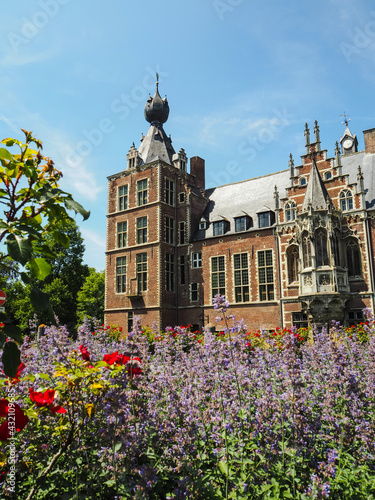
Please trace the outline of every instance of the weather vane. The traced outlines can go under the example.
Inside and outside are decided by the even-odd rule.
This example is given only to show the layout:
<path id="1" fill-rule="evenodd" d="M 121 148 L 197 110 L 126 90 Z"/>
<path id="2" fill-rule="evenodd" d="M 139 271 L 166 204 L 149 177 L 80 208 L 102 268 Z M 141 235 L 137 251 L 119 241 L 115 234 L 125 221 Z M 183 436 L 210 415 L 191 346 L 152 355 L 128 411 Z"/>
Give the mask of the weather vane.
<path id="1" fill-rule="evenodd" d="M 347 115 L 345 111 L 344 110 L 344 114 L 340 115 L 340 116 L 344 117 L 344 121 L 341 123 L 344 124 L 344 122 L 346 126 L 348 126 L 348 122 L 352 120 L 351 119 L 347 119 Z"/>

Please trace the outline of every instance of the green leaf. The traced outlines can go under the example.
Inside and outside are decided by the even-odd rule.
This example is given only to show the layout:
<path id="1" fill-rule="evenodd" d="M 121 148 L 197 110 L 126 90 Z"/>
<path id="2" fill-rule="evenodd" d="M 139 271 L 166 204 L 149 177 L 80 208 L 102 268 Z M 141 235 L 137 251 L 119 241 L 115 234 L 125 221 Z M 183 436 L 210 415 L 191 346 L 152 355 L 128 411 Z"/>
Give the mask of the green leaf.
<path id="1" fill-rule="evenodd" d="M 7 242 L 8 253 L 11 258 L 16 261 L 24 265 L 31 259 L 32 253 L 32 247 L 29 238 L 25 238 L 12 234 L 7 237 L 6 244 Z"/>
<path id="2" fill-rule="evenodd" d="M 229 475 L 229 473 L 228 466 L 226 461 L 220 461 L 219 464 L 219 468 L 222 473 L 227 476 Z"/>
<path id="3" fill-rule="evenodd" d="M 17 142 L 18 142 L 13 139 L 9 138 L 10 139 L 5 139 L 1 142 L 5 143 L 6 146 L 10 147 L 14 145 L 16 141 Z"/>
<path id="4" fill-rule="evenodd" d="M 57 243 L 61 244 L 64 247 L 69 249 L 70 239 L 67 235 L 60 231 L 54 231 L 53 236 Z"/>
<path id="5" fill-rule="evenodd" d="M 32 259 L 29 263 L 30 269 L 34 277 L 35 277 L 40 280 L 44 280 L 50 273 L 51 271 L 51 267 L 50 265 L 45 259 L 41 258 L 34 258 L 36 259 Z"/>
<path id="6" fill-rule="evenodd" d="M 11 161 L 13 160 L 13 155 L 8 151 L 4 148 L 0 148 L 0 159 L 3 159 Z"/>
<path id="7" fill-rule="evenodd" d="M 22 280 L 25 284 L 29 284 L 32 281 L 30 277 L 24 272 L 23 271 L 20 275 Z"/>
<path id="8" fill-rule="evenodd" d="M 114 446 L 114 451 L 116 452 L 120 450 L 122 446 L 122 443 L 120 442 L 118 443 Z"/>
<path id="9" fill-rule="evenodd" d="M 10 337 L 16 341 L 18 342 L 22 342 L 22 333 L 21 329 L 17 326 L 13 324 L 5 324 L 5 325 L 2 330 L 2 332 L 7 336 L 5 337 Z"/>
<path id="10" fill-rule="evenodd" d="M 20 351 L 17 346 L 14 342 L 6 342 L 3 350 L 2 359 L 4 370 L 5 375 L 12 378 L 15 378 L 17 373 L 18 368 L 21 363 Z"/>
<path id="11" fill-rule="evenodd" d="M 64 201 L 65 207 L 69 210 L 73 210 L 76 212 L 74 213 L 78 213 L 83 216 L 83 220 L 87 220 L 88 219 L 90 215 L 90 211 L 85 210 L 80 204 L 71 198 L 65 198 Z"/>
<path id="12" fill-rule="evenodd" d="M 30 295 L 30 299 L 33 307 L 37 312 L 42 312 L 47 311 L 51 308 L 49 300 L 49 294 L 45 293 L 35 286 L 31 291 Z"/>

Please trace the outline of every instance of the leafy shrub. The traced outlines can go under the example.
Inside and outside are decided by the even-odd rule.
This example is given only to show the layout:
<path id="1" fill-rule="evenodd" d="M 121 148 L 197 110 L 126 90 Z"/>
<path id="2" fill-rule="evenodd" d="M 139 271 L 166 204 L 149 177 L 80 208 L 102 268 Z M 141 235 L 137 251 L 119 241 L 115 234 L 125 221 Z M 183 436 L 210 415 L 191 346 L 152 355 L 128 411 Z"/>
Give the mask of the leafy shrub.
<path id="1" fill-rule="evenodd" d="M 46 327 L 44 338 L 24 342 L 21 348 L 23 364 L 15 379 L 0 378 L 0 389 L 5 400 L 11 394 L 28 421 L 15 435 L 17 486 L 16 498 L 26 499 L 101 498 L 146 499 L 188 498 L 197 499 L 307 499 L 314 498 L 351 499 L 355 500 L 375 498 L 375 339 L 372 319 L 368 321 L 365 340 L 357 330 L 350 335 L 337 323 L 330 330 L 311 333 L 307 341 L 300 331 L 262 332 L 252 338 L 240 322 L 226 328 L 222 335 L 209 332 L 196 333 L 177 326 L 157 335 L 156 331 L 144 334 L 136 317 L 133 333 L 122 339 L 104 327 L 97 326 L 93 332 L 86 323 L 80 328 L 76 342 L 71 339 L 64 328 Z M 8 443 L 6 439 L 2 444 L 0 457 L 4 497 L 11 496 L 8 480 L 11 466 Z M 230 324 L 225 301 L 216 303 L 219 314 Z M 257 338 L 263 342 L 262 347 L 254 345 Z"/>

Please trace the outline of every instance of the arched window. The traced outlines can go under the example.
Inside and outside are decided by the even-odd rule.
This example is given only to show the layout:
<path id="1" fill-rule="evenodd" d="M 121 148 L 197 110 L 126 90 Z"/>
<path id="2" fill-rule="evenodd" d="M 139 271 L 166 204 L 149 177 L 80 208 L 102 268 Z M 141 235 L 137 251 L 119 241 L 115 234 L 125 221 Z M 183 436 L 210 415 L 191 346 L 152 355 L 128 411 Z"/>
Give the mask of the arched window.
<path id="1" fill-rule="evenodd" d="M 347 263 L 348 273 L 349 277 L 360 276 L 362 275 L 361 257 L 360 253 L 360 249 L 358 243 L 358 241 L 354 239 L 350 239 L 346 244 L 346 251 Z"/>
<path id="2" fill-rule="evenodd" d="M 315 238 L 316 260 L 316 267 L 329 265 L 329 261 L 327 247 L 327 235 L 325 229 L 318 229 L 315 234 Z"/>
<path id="3" fill-rule="evenodd" d="M 298 280 L 298 267 L 299 251 L 297 246 L 293 244 L 287 251 L 287 256 L 288 276 L 288 280 L 289 284 L 290 284 Z"/>
<path id="4" fill-rule="evenodd" d="M 353 208 L 353 196 L 351 191 L 349 190 L 345 190 L 340 193 L 340 198 L 339 196 L 340 202 L 340 207 L 342 211 L 352 210 Z"/>
<path id="5" fill-rule="evenodd" d="M 294 221 L 296 218 L 296 204 L 293 202 L 287 202 L 285 206 L 285 218 L 286 222 L 290 221 Z"/>
<path id="6" fill-rule="evenodd" d="M 300 186 L 305 186 L 307 182 L 305 177 L 301 177 L 299 181 Z"/>
<path id="7" fill-rule="evenodd" d="M 340 237 L 338 233 L 334 232 L 332 236 L 332 252 L 334 260 L 334 262 L 336 266 L 340 266 L 341 264 L 340 245 Z"/>
<path id="8" fill-rule="evenodd" d="M 304 268 L 312 267 L 311 245 L 311 240 L 308 233 L 304 232 L 302 236 L 302 240 L 303 260 L 303 264 Z"/>
<path id="9" fill-rule="evenodd" d="M 330 180 L 332 177 L 332 172 L 330 171 L 326 171 L 324 174 L 324 179 L 326 180 Z"/>

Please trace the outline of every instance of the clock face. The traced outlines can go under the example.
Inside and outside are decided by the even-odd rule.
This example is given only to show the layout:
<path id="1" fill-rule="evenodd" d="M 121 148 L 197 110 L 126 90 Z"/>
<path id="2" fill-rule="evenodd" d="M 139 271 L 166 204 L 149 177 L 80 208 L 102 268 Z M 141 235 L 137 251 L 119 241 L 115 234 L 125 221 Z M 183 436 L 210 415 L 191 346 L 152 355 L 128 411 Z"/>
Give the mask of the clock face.
<path id="1" fill-rule="evenodd" d="M 350 138 L 346 139 L 343 143 L 344 148 L 346 149 L 350 149 L 351 148 L 353 143 L 352 139 L 348 139 Z"/>

